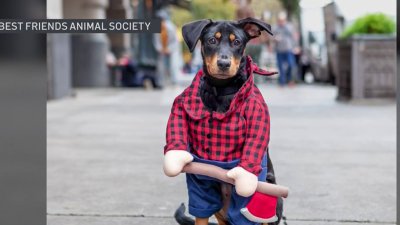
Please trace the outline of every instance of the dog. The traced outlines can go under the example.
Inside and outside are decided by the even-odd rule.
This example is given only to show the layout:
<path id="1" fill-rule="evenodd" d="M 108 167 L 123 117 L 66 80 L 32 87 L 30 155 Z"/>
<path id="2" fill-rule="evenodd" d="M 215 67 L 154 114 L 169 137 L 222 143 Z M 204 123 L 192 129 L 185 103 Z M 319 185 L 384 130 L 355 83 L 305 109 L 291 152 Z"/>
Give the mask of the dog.
<path id="1" fill-rule="evenodd" d="M 267 75 L 276 74 L 262 70 L 252 63 L 251 59 L 244 55 L 246 45 L 251 39 L 259 37 L 263 30 L 272 35 L 270 25 L 260 20 L 252 18 L 248 18 L 237 21 L 223 21 L 201 20 L 192 22 L 183 26 L 182 33 L 185 42 L 192 53 L 200 39 L 201 45 L 201 52 L 203 60 L 203 69 L 195 78 L 191 86 L 184 91 L 174 102 L 167 128 L 167 144 L 165 150 L 164 172 L 169 176 L 176 176 L 181 170 L 185 164 L 193 160 L 201 160 L 185 151 L 181 151 L 188 147 L 192 149 L 205 149 L 194 154 L 204 158 L 212 157 L 228 162 L 231 153 L 218 150 L 222 146 L 235 149 L 242 146 L 252 149 L 259 147 L 258 151 L 235 153 L 236 156 L 245 154 L 255 158 L 247 162 L 241 161 L 228 169 L 237 170 L 228 175 L 235 180 L 235 172 L 244 174 L 253 180 L 256 176 L 252 177 L 248 171 L 256 171 L 262 174 L 252 162 L 266 158 L 266 173 L 264 177 L 258 178 L 270 183 L 276 184 L 275 174 L 268 150 L 269 132 L 269 116 L 266 105 L 259 91 L 253 83 L 252 72 Z M 222 197 L 223 205 L 222 209 L 214 214 L 218 221 L 218 225 L 226 225 L 231 224 L 227 218 L 229 199 L 233 194 L 230 189 L 221 184 L 221 188 L 217 189 Z M 176 211 L 174 217 L 180 225 L 194 225 L 214 224 L 208 222 L 208 218 L 197 217 L 193 220 L 185 215 L 185 207 L 183 203 Z M 241 123 L 243 118 L 241 114 L 245 111 L 247 113 L 255 112 L 257 119 L 251 129 L 246 127 L 246 122 Z M 278 224 L 282 217 L 283 201 L 279 198 L 276 205 L 276 211 L 277 221 L 269 224 Z M 250 196 L 255 190 L 248 190 L 237 185 L 234 193 L 243 196 Z M 207 134 L 213 126 L 218 126 L 217 130 L 226 131 L 227 135 L 223 136 L 218 132 L 212 136 L 212 132 Z M 206 128 L 205 124 L 199 125 L 199 121 L 207 116 L 210 128 Z M 243 137 L 250 139 L 254 136 L 254 143 L 239 142 Z M 239 108 L 251 101 L 256 101 L 253 105 L 248 106 L 244 109 Z M 187 174 L 187 180 L 198 179 Z M 210 150 L 207 143 L 217 150 Z M 214 123 L 215 119 L 226 122 Z M 238 167 L 244 167 L 246 170 L 239 171 Z M 193 143 L 185 143 L 189 138 Z M 247 122 L 248 127 L 253 123 Z M 189 207 L 191 197 L 189 193 Z M 258 116 L 259 111 L 264 111 Z M 262 157 L 261 152 L 266 152 Z M 249 130 L 254 134 L 248 134 Z M 247 116 L 252 118 L 252 114 Z M 188 125 L 190 121 L 194 123 Z"/>

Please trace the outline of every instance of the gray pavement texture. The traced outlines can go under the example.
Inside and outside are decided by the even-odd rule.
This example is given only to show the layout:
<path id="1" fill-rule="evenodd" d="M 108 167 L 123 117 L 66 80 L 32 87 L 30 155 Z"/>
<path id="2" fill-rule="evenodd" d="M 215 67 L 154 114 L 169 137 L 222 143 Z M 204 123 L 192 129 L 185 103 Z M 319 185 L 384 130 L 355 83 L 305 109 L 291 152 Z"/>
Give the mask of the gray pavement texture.
<path id="1" fill-rule="evenodd" d="M 176 224 L 172 214 L 181 202 L 187 202 L 185 180 L 183 175 L 173 178 L 167 178 L 162 171 L 163 150 L 166 124 L 173 100 L 184 88 L 169 88 L 162 91 L 147 91 L 136 89 L 78 89 L 76 97 L 49 102 L 47 108 L 47 135 L 48 225 L 157 224 Z M 278 183 L 289 187 L 291 192 L 284 205 L 284 213 L 288 225 L 396 224 L 396 110 L 394 101 L 373 100 L 344 103 L 336 102 L 336 88 L 329 86 L 299 86 L 292 88 L 279 88 L 271 84 L 259 86 L 269 107 L 271 118 L 271 134 L 270 149 Z"/>

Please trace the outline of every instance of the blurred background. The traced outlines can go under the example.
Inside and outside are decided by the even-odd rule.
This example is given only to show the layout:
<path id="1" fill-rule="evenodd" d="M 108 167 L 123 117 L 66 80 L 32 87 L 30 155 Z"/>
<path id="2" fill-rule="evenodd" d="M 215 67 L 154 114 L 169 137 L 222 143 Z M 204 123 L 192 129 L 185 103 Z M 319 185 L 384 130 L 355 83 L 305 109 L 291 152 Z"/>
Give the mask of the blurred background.
<path id="1" fill-rule="evenodd" d="M 275 36 L 263 35 L 247 45 L 246 51 L 260 67 L 280 72 L 269 79 L 255 76 L 255 80 L 270 108 L 271 120 L 271 136 L 270 149 L 278 182 L 291 188 L 291 195 L 285 202 L 283 224 L 395 224 L 396 220 L 396 126 L 395 100 L 397 84 L 396 59 L 396 0 L 390 0 L 126 0 L 47 0 L 47 17 L 53 19 L 129 19 L 162 18 L 162 28 L 160 34 L 47 34 L 47 134 L 48 224 L 174 224 L 173 213 L 180 203 L 187 201 L 184 177 L 166 178 L 161 171 L 166 124 L 173 100 L 191 81 L 202 64 L 199 45 L 192 54 L 182 40 L 181 25 L 194 20 L 209 18 L 215 20 L 235 20 L 252 16 L 272 25 Z"/>
<path id="2" fill-rule="evenodd" d="M 54 99 L 72 95 L 74 87 L 132 87 L 161 88 L 171 85 L 181 84 L 190 81 L 201 64 L 201 58 L 198 48 L 193 55 L 189 53 L 180 33 L 182 25 L 193 20 L 208 18 L 216 20 L 234 20 L 250 16 L 261 19 L 275 26 L 279 33 L 279 18 L 286 21 L 284 26 L 292 33 L 292 37 L 283 37 L 284 41 L 292 42 L 288 48 L 282 50 L 279 41 L 265 34 L 248 46 L 247 51 L 260 66 L 278 70 L 280 65 L 282 77 L 290 76 L 286 83 L 323 83 L 337 85 L 340 97 L 350 98 L 377 97 L 393 97 L 395 93 L 394 71 L 395 41 L 395 1 L 386 0 L 381 4 L 373 0 L 368 1 L 356 7 L 352 1 L 304 0 L 287 1 L 281 0 L 244 0 L 192 1 L 186 0 L 152 1 L 126 0 L 72 1 L 52 0 L 47 3 L 48 18 L 128 19 L 161 18 L 163 30 L 160 34 L 114 34 L 48 34 L 48 99 Z M 363 79 L 356 74 L 364 74 L 371 61 L 385 74 L 377 76 L 366 75 Z M 288 68 L 283 67 L 286 61 L 282 56 L 280 62 L 275 54 L 280 52 L 290 52 L 295 62 L 286 63 Z M 379 52 L 385 52 L 384 61 Z M 360 64 L 366 56 L 368 60 Z M 290 69 L 289 74 L 283 69 Z M 361 52 L 357 47 L 364 48 Z M 352 59 L 352 51 L 355 55 Z"/>

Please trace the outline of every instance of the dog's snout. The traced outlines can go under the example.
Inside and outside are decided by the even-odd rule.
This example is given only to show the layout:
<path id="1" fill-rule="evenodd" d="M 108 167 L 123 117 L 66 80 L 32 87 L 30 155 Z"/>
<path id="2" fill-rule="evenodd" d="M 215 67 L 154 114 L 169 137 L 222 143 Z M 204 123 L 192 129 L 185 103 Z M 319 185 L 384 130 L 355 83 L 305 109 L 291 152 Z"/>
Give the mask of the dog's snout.
<path id="1" fill-rule="evenodd" d="M 231 64 L 230 60 L 226 58 L 227 59 L 222 59 L 222 56 L 221 59 L 220 58 L 217 62 L 218 67 L 222 70 L 227 70 L 231 65 Z"/>

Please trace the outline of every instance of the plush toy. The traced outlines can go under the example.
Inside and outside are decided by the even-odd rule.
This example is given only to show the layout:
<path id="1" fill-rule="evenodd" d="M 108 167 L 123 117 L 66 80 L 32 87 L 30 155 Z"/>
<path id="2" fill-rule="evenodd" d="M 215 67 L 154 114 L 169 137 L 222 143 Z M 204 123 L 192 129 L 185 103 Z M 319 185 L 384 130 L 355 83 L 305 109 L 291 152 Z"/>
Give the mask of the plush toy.
<path id="1" fill-rule="evenodd" d="M 244 56 L 245 47 L 248 41 L 259 36 L 263 30 L 272 35 L 270 26 L 262 21 L 252 18 L 237 21 L 222 21 L 200 20 L 184 25 L 182 31 L 184 39 L 190 50 L 194 50 L 199 39 L 201 43 L 201 52 L 203 59 L 203 69 L 198 72 L 190 86 L 183 91 L 174 101 L 167 126 L 164 165 L 165 174 L 172 177 L 181 173 L 185 166 L 192 162 L 197 162 L 212 165 L 227 170 L 226 176 L 234 185 L 227 186 L 225 182 L 204 175 L 186 174 L 189 199 L 189 213 L 196 217 L 196 225 L 208 224 L 208 218 L 215 213 L 219 224 L 246 225 L 253 225 L 261 223 L 269 223 L 278 220 L 275 214 L 277 198 L 256 191 L 259 181 L 266 181 L 268 171 L 267 164 L 271 162 L 268 156 L 268 147 L 270 131 L 270 119 L 267 106 L 259 90 L 254 84 L 253 75 L 257 74 L 269 76 L 275 74 L 261 69 L 253 63 L 249 56 Z"/>

